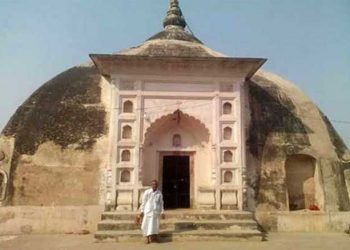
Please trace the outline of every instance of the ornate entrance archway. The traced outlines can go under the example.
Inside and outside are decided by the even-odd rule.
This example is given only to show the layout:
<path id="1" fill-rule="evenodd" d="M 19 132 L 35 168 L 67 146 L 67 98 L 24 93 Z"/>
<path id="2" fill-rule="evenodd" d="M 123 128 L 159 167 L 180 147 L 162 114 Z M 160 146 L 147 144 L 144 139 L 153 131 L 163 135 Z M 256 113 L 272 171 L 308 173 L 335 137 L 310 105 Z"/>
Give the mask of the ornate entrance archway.
<path id="1" fill-rule="evenodd" d="M 209 131 L 203 123 L 197 119 L 184 113 L 177 109 L 175 112 L 164 116 L 156 120 L 147 130 L 144 137 L 143 158 L 142 170 L 140 176 L 143 185 L 148 186 L 151 180 L 156 179 L 160 180 L 160 186 L 166 194 L 171 189 L 176 193 L 188 197 L 188 204 L 180 204 L 180 202 L 172 205 L 168 204 L 170 208 L 185 207 L 191 207 L 195 206 L 196 194 L 195 190 L 201 185 L 211 185 L 212 159 L 211 148 L 209 144 L 209 140 L 210 136 Z M 164 180 L 164 173 L 167 175 L 171 173 L 175 175 L 173 179 Z M 182 186 L 181 182 L 188 182 L 188 191 Z M 173 190 L 168 184 L 162 181 L 173 182 Z M 180 167 L 184 171 L 188 171 L 188 173 L 178 173 Z M 174 160 L 178 160 L 184 164 L 177 164 Z M 185 167 L 185 161 L 189 161 Z M 182 191 L 177 190 L 181 187 Z"/>

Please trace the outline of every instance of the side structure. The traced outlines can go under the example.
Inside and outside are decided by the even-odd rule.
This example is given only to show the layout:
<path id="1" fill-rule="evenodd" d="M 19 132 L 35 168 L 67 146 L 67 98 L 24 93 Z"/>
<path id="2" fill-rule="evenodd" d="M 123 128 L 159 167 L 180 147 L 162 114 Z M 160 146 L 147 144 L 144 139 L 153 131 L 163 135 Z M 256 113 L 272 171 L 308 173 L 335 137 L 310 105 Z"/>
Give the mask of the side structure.
<path id="1" fill-rule="evenodd" d="M 247 142 L 247 160 L 250 194 L 256 197 L 256 203 L 249 206 L 258 210 L 264 211 L 313 209 L 327 211 L 349 211 L 349 194 L 347 190 L 349 186 L 349 151 L 327 118 L 309 98 L 296 86 L 284 79 L 271 73 L 259 71 L 251 80 L 247 86 L 248 90 L 247 102 L 249 106 L 246 111 L 251 115 L 245 117 L 249 136 Z"/>

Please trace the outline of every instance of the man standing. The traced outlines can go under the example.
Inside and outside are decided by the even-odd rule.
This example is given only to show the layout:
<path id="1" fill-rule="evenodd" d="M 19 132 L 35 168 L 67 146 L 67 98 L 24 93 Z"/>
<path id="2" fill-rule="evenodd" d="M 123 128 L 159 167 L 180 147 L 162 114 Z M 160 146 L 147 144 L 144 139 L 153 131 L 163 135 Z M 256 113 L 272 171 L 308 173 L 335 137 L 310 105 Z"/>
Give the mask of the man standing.
<path id="1" fill-rule="evenodd" d="M 141 228 L 146 239 L 146 245 L 153 241 L 158 242 L 158 238 L 160 221 L 160 217 L 165 218 L 164 214 L 163 197 L 161 192 L 158 188 L 158 180 L 153 180 L 151 184 L 152 188 L 146 190 L 143 196 L 142 203 L 140 208 L 141 212 L 141 217 L 143 218 Z"/>

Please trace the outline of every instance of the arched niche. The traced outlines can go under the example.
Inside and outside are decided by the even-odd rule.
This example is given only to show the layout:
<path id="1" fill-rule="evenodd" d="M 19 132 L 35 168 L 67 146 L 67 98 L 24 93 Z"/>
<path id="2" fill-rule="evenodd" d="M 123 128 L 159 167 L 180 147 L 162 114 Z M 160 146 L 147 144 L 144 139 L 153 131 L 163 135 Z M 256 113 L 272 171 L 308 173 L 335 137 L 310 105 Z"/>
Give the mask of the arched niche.
<path id="1" fill-rule="evenodd" d="M 180 147 L 182 143 L 181 139 L 181 135 L 177 134 L 176 134 L 172 136 L 174 137 L 173 138 L 172 143 L 173 147 Z"/>
<path id="2" fill-rule="evenodd" d="M 233 175 L 232 171 L 228 170 L 227 169 L 224 173 L 223 178 L 223 182 L 226 183 L 232 183 L 233 181 Z"/>
<path id="3" fill-rule="evenodd" d="M 229 163 L 233 162 L 233 154 L 231 150 L 225 150 L 223 154 L 223 160 L 225 163 Z"/>
<path id="4" fill-rule="evenodd" d="M 123 105 L 123 113 L 133 113 L 133 102 L 129 100 L 128 100 L 124 102 Z"/>
<path id="5" fill-rule="evenodd" d="M 228 115 L 232 114 L 232 104 L 229 102 L 225 102 L 223 105 L 223 113 L 224 115 Z"/>
<path id="6" fill-rule="evenodd" d="M 123 150 L 121 154 L 121 160 L 124 162 L 130 162 L 131 160 L 131 154 L 130 150 Z"/>
<path id="7" fill-rule="evenodd" d="M 5 199 L 6 195 L 7 181 L 7 174 L 2 170 L 0 170 L 0 199 L 1 201 Z"/>
<path id="8" fill-rule="evenodd" d="M 125 125 L 124 127 L 123 125 L 122 134 L 122 139 L 131 139 L 132 137 L 132 130 L 131 126 L 127 125 Z"/>
<path id="9" fill-rule="evenodd" d="M 121 171 L 120 182 L 123 183 L 129 183 L 131 179 L 131 175 L 130 170 L 123 170 Z"/>
<path id="10" fill-rule="evenodd" d="M 289 205 L 289 210 L 295 210 L 308 209 L 313 206 L 319 206 L 316 203 L 315 189 L 316 191 L 315 182 L 315 178 L 316 162 L 314 158 L 310 156 L 306 155 L 293 155 L 288 157 L 285 163 L 288 201 Z"/>
<path id="11" fill-rule="evenodd" d="M 232 138 L 232 128 L 230 127 L 225 127 L 223 130 L 223 139 L 226 140 L 231 140 Z"/>

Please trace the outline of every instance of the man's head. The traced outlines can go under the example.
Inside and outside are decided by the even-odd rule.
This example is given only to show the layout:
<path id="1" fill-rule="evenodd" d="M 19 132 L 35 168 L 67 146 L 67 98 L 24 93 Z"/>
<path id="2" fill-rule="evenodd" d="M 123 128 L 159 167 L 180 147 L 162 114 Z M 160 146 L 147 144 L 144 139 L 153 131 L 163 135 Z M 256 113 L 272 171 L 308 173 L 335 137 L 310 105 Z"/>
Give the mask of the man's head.
<path id="1" fill-rule="evenodd" d="M 155 191 L 158 189 L 158 181 L 157 180 L 153 180 L 151 183 L 152 190 Z"/>

